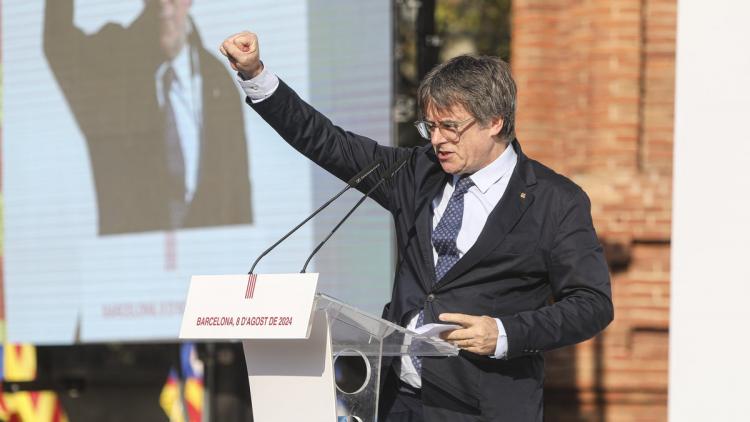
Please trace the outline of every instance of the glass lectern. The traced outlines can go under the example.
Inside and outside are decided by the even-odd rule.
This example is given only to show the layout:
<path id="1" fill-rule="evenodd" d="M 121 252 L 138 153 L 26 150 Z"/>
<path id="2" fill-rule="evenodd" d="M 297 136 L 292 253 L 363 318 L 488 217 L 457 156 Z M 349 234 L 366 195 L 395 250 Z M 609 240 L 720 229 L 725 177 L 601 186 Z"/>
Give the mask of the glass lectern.
<path id="1" fill-rule="evenodd" d="M 257 421 L 277 421 L 292 420 L 289 406 L 303 406 L 306 421 L 377 422 L 377 414 L 381 361 L 384 356 L 399 357 L 405 355 L 432 356 L 456 356 L 459 348 L 439 339 L 419 335 L 390 322 L 368 314 L 324 294 L 316 294 L 309 338 L 305 340 L 272 340 L 256 339 L 243 341 L 248 370 L 254 414 Z M 295 397 L 286 397 L 283 391 L 293 384 L 296 389 L 308 382 L 310 391 L 316 390 L 316 394 L 297 393 Z M 321 403 L 330 400 L 334 403 Z"/>

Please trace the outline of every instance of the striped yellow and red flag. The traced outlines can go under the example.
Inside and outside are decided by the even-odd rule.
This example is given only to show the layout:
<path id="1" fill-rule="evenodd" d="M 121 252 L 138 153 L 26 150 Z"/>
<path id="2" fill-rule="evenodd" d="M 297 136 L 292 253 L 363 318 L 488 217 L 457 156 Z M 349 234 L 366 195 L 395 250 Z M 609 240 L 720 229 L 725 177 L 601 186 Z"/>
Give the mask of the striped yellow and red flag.
<path id="1" fill-rule="evenodd" d="M 2 378 L 7 381 L 22 382 L 33 381 L 36 377 L 37 366 L 36 349 L 32 344 L 5 344 L 2 349 L 3 353 L 3 371 Z"/>
<path id="2" fill-rule="evenodd" d="M 180 346 L 180 372 L 175 368 L 171 369 L 160 396 L 160 404 L 171 422 L 201 422 L 203 413 L 204 394 L 203 365 L 197 357 L 195 344 L 187 343 Z"/>
<path id="3" fill-rule="evenodd" d="M 0 392 L 0 420 L 12 422 L 69 422 L 56 393 L 51 391 L 22 391 L 20 392 L 6 393 Z M 32 381 L 36 378 L 37 368 L 36 347 L 29 344 L 5 344 L 0 349 L 2 365 L 0 369 L 0 378 L 5 382 L 25 382 Z"/>

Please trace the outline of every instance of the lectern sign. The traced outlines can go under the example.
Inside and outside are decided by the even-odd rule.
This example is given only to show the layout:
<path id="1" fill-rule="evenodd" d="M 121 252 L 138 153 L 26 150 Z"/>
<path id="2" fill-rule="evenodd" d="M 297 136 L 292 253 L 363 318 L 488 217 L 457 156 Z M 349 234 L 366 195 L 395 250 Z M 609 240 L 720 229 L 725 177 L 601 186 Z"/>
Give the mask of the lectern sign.
<path id="1" fill-rule="evenodd" d="M 318 273 L 299 274 L 221 275 L 192 276 L 179 337 L 183 339 L 303 339 L 308 337 L 311 313 L 318 279 Z"/>

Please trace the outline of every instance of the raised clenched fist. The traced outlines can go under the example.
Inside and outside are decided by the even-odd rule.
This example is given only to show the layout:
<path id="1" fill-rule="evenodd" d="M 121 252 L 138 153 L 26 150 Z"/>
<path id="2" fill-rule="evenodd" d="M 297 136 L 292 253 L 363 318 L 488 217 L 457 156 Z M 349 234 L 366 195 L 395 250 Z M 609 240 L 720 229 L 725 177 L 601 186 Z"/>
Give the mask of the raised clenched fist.
<path id="1" fill-rule="evenodd" d="M 240 72 L 245 78 L 249 79 L 255 77 L 262 71 L 263 67 L 260 58 L 258 40 L 256 34 L 246 31 L 228 37 L 221 45 L 219 49 L 222 54 L 227 57 L 232 68 L 236 71 Z"/>

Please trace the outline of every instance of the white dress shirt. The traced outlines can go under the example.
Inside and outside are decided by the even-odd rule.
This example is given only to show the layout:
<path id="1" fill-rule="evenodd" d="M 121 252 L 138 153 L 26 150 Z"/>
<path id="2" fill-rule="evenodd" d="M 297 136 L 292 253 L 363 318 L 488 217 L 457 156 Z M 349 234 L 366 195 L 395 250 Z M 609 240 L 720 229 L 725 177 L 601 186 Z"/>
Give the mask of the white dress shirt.
<path id="1" fill-rule="evenodd" d="M 169 97 L 174 113 L 185 165 L 185 199 L 187 203 L 191 201 L 196 188 L 199 173 L 202 124 L 202 79 L 200 73 L 197 51 L 186 44 L 173 60 L 161 64 L 155 75 L 157 98 L 160 107 L 164 106 L 165 100 L 163 90 L 163 77 L 167 69 L 171 66 L 175 73 L 175 79 L 170 88 Z"/>
<path id="2" fill-rule="evenodd" d="M 461 227 L 457 240 L 459 259 L 474 245 L 484 227 L 489 215 L 501 199 L 507 187 L 509 180 L 517 161 L 517 155 L 510 144 L 501 155 L 491 163 L 470 176 L 474 184 L 464 196 L 464 210 Z M 250 100 L 255 104 L 271 96 L 280 83 L 278 77 L 264 68 L 257 77 L 244 81 L 238 74 L 237 80 Z M 458 176 L 454 176 L 452 181 L 432 200 L 433 217 L 432 228 L 436 227 L 446 209 Z M 421 379 L 408 355 L 401 358 L 401 379 L 416 388 L 421 388 Z M 506 332 L 500 318 L 495 318 L 499 333 L 493 358 L 504 358 L 507 354 L 508 345 Z M 414 313 L 406 329 L 416 329 L 418 313 Z M 433 246 L 433 258 L 436 263 L 438 255 Z"/>

